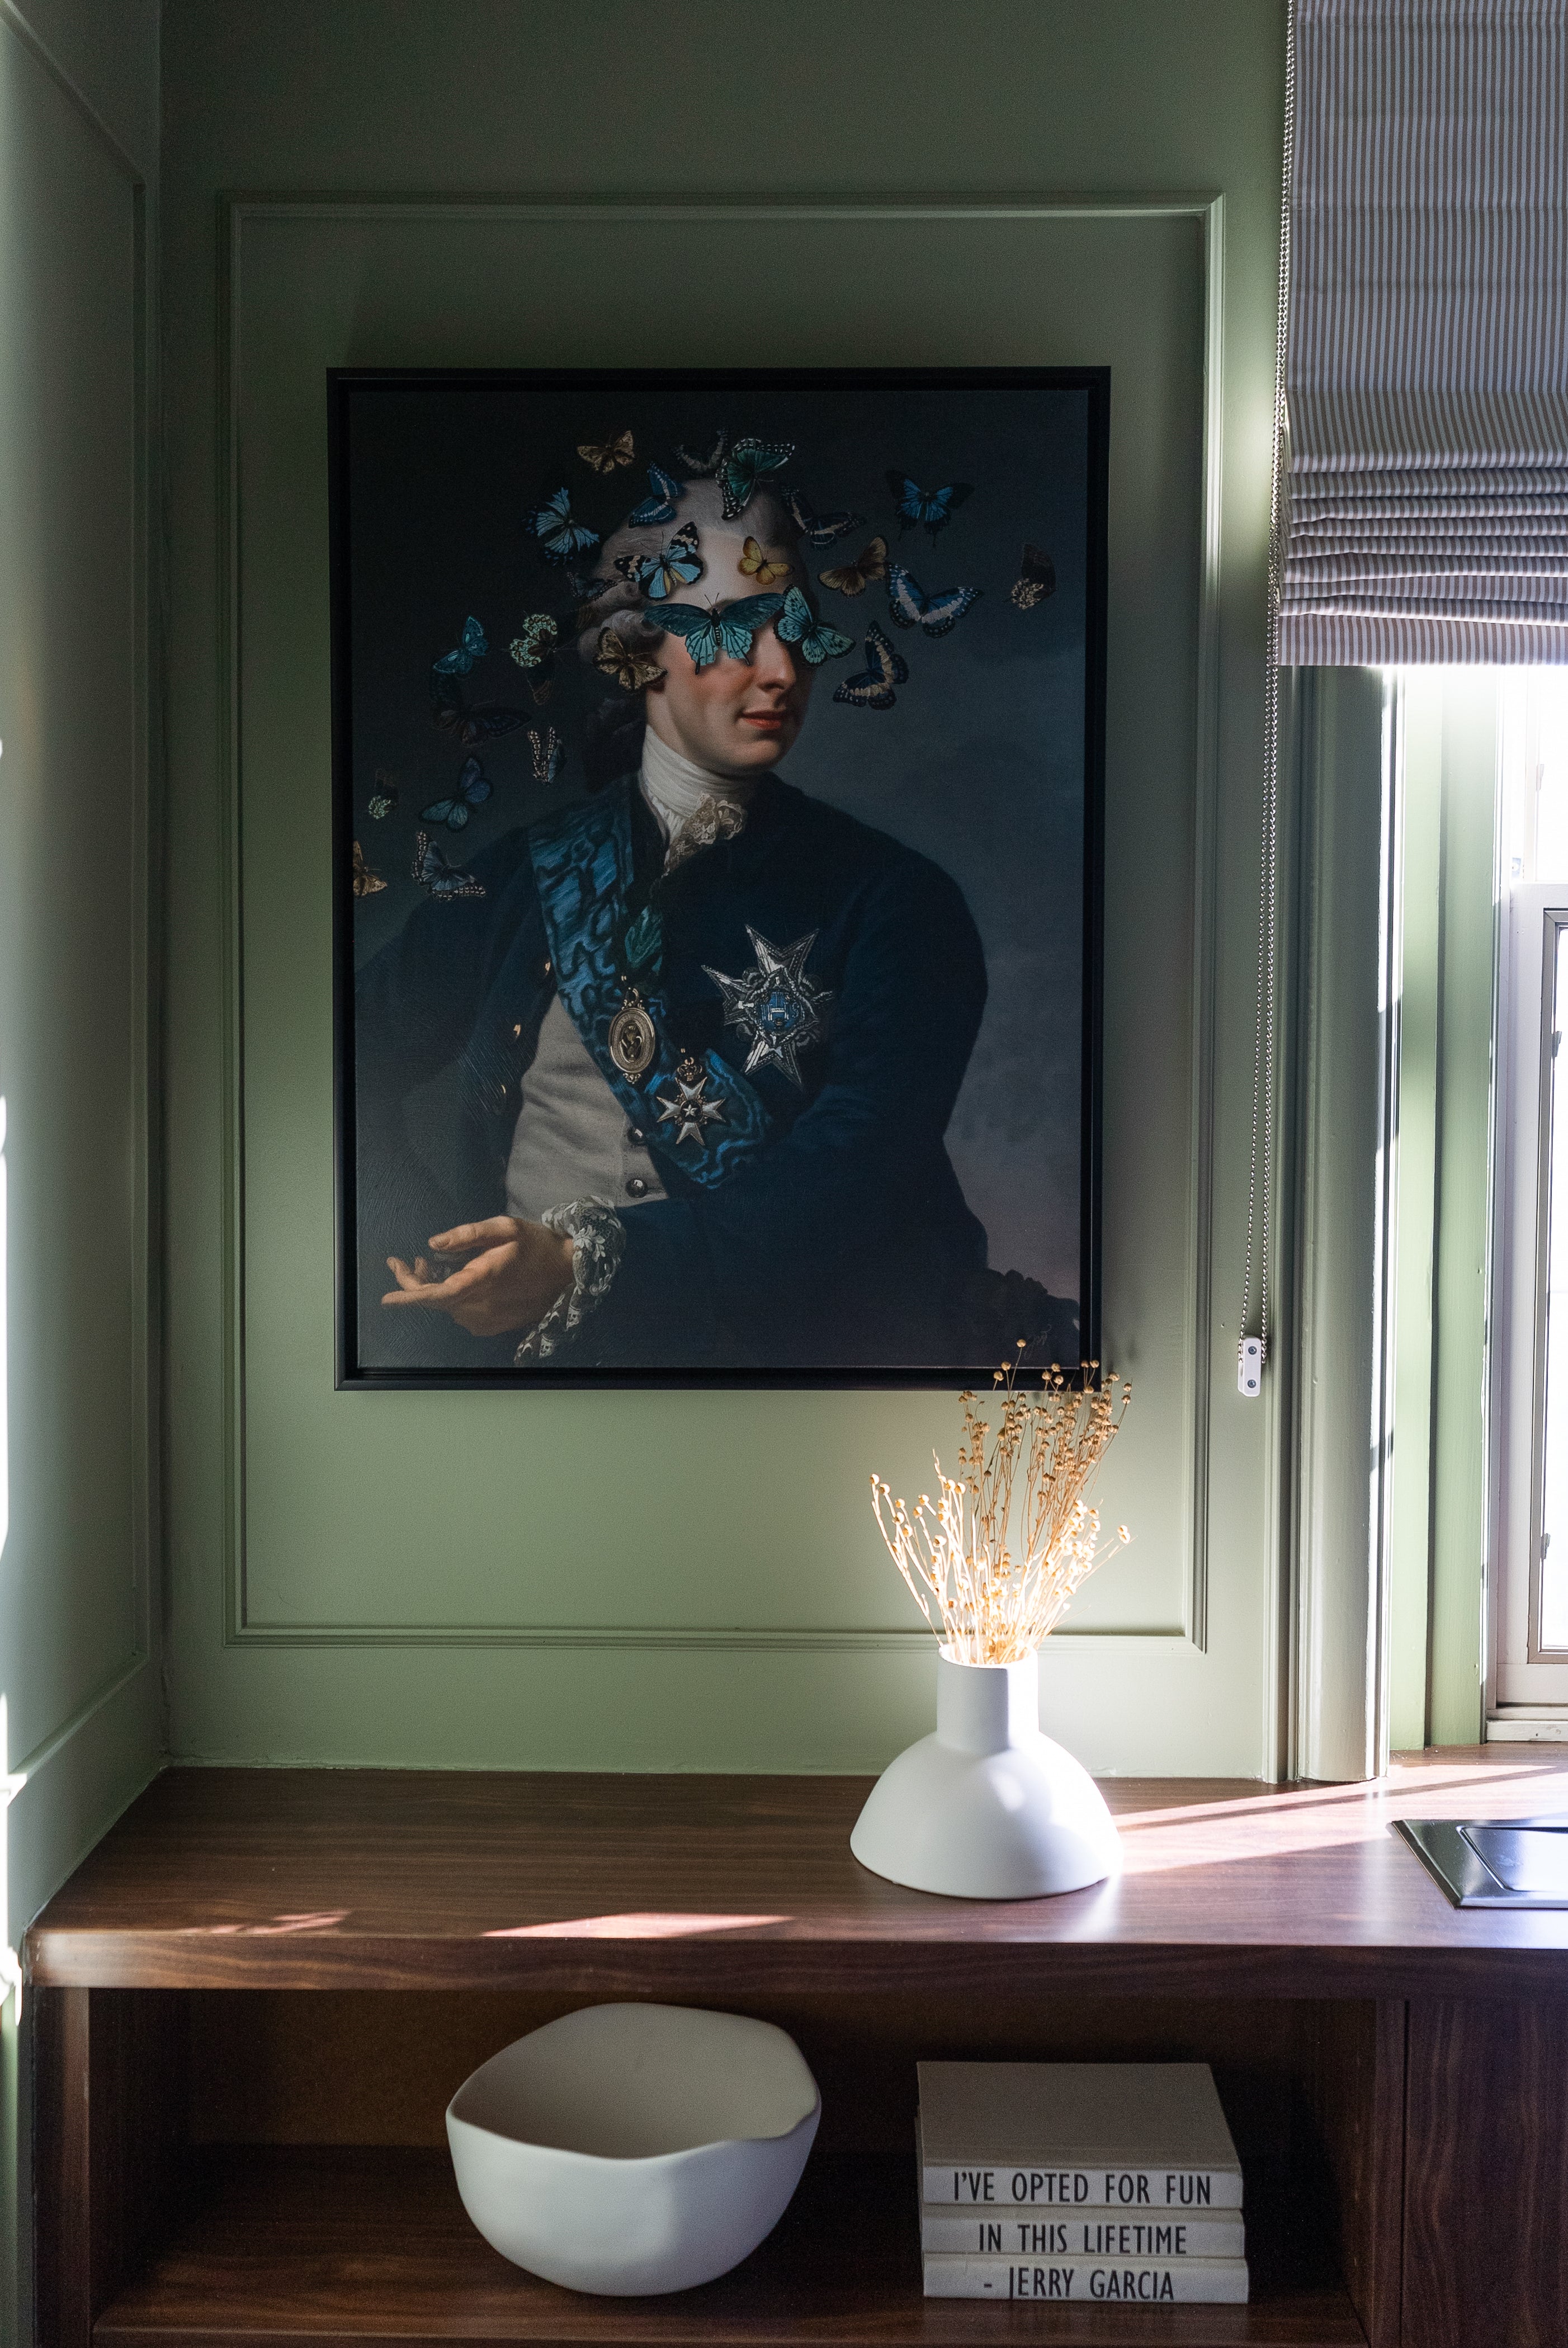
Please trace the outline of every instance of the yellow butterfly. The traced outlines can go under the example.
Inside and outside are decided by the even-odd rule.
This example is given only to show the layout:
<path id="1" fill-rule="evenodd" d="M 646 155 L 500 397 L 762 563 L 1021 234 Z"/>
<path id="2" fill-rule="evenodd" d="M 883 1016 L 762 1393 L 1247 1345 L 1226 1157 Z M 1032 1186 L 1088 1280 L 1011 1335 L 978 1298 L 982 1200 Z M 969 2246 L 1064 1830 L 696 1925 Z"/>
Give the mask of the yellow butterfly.
<path id="1" fill-rule="evenodd" d="M 667 671 L 646 655 L 630 647 L 617 631 L 607 628 L 603 633 L 596 656 L 596 664 L 607 675 L 612 676 L 627 692 L 635 691 L 664 676 Z"/>
<path id="2" fill-rule="evenodd" d="M 388 884 L 365 863 L 360 843 L 356 839 L 353 845 L 353 890 L 356 898 L 364 898 L 385 890 Z"/>
<path id="3" fill-rule="evenodd" d="M 635 452 L 632 432 L 629 429 L 601 444 L 588 443 L 578 445 L 577 454 L 600 474 L 609 474 L 619 467 L 630 466 L 634 461 Z"/>
<path id="4" fill-rule="evenodd" d="M 755 578 L 760 587 L 766 587 L 774 582 L 789 574 L 794 566 L 788 561 L 769 557 L 755 538 L 748 535 L 745 540 L 740 567 L 743 572 Z"/>
<path id="5" fill-rule="evenodd" d="M 856 559 L 840 566 L 826 569 L 818 573 L 821 583 L 830 589 L 849 596 L 861 594 L 869 581 L 883 579 L 886 574 L 887 549 L 886 540 L 879 535 L 871 540 Z"/>

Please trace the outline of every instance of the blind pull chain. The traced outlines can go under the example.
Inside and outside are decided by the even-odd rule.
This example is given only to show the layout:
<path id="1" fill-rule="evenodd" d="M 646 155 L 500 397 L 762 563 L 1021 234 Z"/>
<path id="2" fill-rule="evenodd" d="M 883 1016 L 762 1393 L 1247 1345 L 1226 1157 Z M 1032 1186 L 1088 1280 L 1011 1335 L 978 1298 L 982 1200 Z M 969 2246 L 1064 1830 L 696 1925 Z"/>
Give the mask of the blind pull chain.
<path id="1" fill-rule="evenodd" d="M 1275 1149 L 1280 613 L 1287 540 L 1289 429 L 1286 388 L 1292 175 L 1295 121 L 1295 5 L 1287 8 L 1285 77 L 1279 269 L 1266 616 L 1264 763 L 1258 904 L 1257 979 L 1255 1025 L 1255 1055 L 1245 1259 L 1238 1341 L 1238 1390 L 1245 1399 L 1259 1398 L 1269 1339 L 1270 1214 Z M 1255 1239 L 1258 1326 L 1251 1334 Z"/>

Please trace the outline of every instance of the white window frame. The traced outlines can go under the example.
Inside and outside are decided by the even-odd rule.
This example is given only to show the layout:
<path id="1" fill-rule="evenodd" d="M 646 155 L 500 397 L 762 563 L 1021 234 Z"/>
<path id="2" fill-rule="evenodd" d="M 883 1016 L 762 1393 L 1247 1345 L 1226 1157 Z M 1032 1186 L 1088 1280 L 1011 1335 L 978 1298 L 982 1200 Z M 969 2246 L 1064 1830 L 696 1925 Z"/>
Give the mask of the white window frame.
<path id="1" fill-rule="evenodd" d="M 1499 963 L 1495 1072 L 1497 1091 L 1492 1271 L 1492 1426 L 1495 1431 L 1488 1686 L 1488 1737 L 1568 1738 L 1568 1652 L 1543 1657 L 1533 1632 L 1539 1617 L 1541 1474 L 1544 1404 L 1544 1255 L 1553 1054 L 1551 1027 L 1557 932 L 1568 927 L 1568 881 L 1515 881 L 1508 896 L 1504 948 Z M 1555 1006 L 1558 1029 L 1568 1026 L 1568 1001 Z"/>

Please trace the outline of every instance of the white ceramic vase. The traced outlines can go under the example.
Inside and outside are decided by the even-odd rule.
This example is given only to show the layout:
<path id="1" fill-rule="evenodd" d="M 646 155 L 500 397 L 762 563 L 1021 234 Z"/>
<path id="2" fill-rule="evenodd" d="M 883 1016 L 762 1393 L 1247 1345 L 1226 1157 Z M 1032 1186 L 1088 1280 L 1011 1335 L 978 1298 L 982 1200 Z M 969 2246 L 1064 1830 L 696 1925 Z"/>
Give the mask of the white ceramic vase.
<path id="1" fill-rule="evenodd" d="M 869 1870 L 899 1884 L 955 1897 L 1001 1900 L 1061 1893 L 1094 1884 L 1119 1871 L 1122 1855 L 1114 1822 L 1093 1779 L 1072 1756 L 1041 1733 L 1039 1724 L 1038 1655 L 1005 1664 L 973 1665 L 957 1662 L 945 1647 L 937 1657 L 937 1729 L 902 1753 L 884 1772 L 864 1807 L 851 1837 L 851 1852 Z"/>

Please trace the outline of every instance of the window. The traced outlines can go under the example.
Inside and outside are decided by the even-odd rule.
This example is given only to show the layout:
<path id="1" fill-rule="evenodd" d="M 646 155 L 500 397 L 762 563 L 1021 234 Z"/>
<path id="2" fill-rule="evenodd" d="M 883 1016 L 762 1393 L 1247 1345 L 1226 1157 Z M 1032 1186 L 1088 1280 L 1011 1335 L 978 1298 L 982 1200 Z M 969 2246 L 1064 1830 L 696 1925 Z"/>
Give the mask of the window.
<path id="1" fill-rule="evenodd" d="M 1500 696 L 1500 801 L 1502 892 L 1496 1063 L 1498 1121 L 1494 1160 L 1493 1327 L 1493 1570 L 1491 1733 L 1568 1734 L 1568 1051 L 1561 1047 L 1568 1027 L 1568 675 L 1560 670 L 1521 670 L 1504 679 Z"/>

